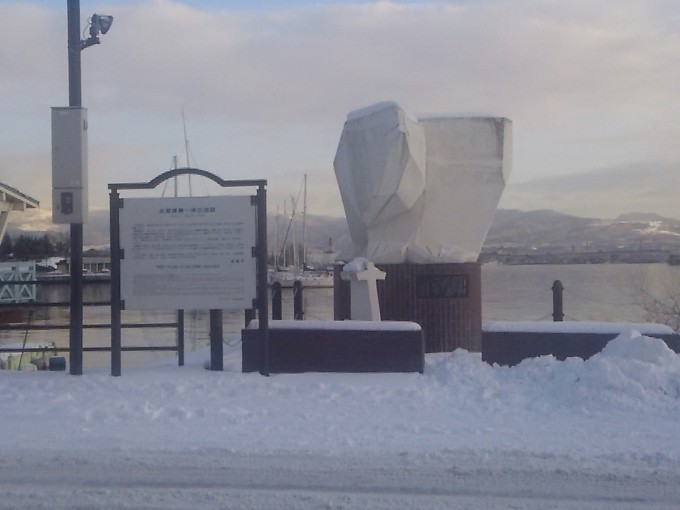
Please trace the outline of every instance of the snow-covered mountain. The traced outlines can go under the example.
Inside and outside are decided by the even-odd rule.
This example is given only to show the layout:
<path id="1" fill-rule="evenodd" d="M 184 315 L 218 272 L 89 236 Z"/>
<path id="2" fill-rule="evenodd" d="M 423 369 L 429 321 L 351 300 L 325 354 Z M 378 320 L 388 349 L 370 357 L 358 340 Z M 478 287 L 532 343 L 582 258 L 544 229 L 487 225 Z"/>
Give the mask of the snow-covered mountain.
<path id="1" fill-rule="evenodd" d="M 633 164 L 572 175 L 558 176 L 521 183 L 514 183 L 511 179 L 501 200 L 500 207 L 507 209 L 519 209 L 525 211 L 549 209 L 576 216 L 596 218 L 615 218 L 634 211 L 652 212 L 664 217 L 680 219 L 680 202 L 677 198 L 680 187 L 680 162 L 658 162 Z"/>
<path id="2" fill-rule="evenodd" d="M 509 183 L 486 240 L 485 249 L 512 247 L 526 249 L 541 247 L 553 251 L 601 250 L 621 249 L 640 250 L 659 249 L 680 252 L 680 201 L 676 199 L 680 186 L 680 163 L 635 164 L 574 175 L 554 177 L 519 184 Z M 329 248 L 329 239 L 336 250 L 341 251 L 351 243 L 345 218 L 307 215 L 308 249 L 321 253 Z M 38 209 L 15 215 L 8 234 L 14 236 L 23 232 L 50 233 L 56 237 L 67 235 L 68 228 L 51 224 L 51 212 L 47 209 Z M 85 246 L 103 247 L 109 244 L 109 219 L 107 210 L 92 210 L 84 228 Z M 272 214 L 269 219 L 269 243 L 271 252 L 275 245 L 275 218 Z M 287 222 L 281 217 L 279 236 L 283 237 Z M 298 225 L 297 236 L 301 240 L 301 229 Z"/>

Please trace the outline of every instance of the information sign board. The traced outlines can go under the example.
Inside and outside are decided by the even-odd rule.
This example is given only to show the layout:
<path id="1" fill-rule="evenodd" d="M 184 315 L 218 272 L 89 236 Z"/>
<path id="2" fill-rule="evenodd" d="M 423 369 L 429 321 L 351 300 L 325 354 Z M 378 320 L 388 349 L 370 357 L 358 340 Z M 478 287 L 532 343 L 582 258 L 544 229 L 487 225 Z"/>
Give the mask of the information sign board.
<path id="1" fill-rule="evenodd" d="M 252 204 L 250 196 L 220 196 L 212 197 L 150 198 L 125 198 L 120 212 L 120 244 L 122 255 L 120 270 L 121 296 L 125 309 L 207 309 L 240 310 L 251 308 L 256 297 L 256 281 L 257 265 L 253 250 L 256 245 L 256 206 Z"/>

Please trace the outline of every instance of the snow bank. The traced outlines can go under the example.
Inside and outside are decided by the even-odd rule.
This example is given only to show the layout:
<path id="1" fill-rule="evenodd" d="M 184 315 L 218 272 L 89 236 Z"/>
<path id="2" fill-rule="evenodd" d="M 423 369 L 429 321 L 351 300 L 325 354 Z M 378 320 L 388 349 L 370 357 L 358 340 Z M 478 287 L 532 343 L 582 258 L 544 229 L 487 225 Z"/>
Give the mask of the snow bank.
<path id="1" fill-rule="evenodd" d="M 657 403 L 668 401 L 679 403 L 680 397 L 680 357 L 661 340 L 641 335 L 635 331 L 628 331 L 609 342 L 603 351 L 592 357 L 586 365 L 587 369 L 582 376 L 582 381 L 590 390 L 608 394 L 612 398 L 620 401 L 625 400 L 641 409 Z"/>
<path id="2" fill-rule="evenodd" d="M 677 439 L 677 424 L 680 419 L 680 358 L 661 341 L 630 332 L 613 339 L 605 350 L 586 361 L 574 358 L 561 362 L 550 356 L 525 361 L 514 367 L 491 366 L 481 361 L 480 355 L 461 351 L 426 356 L 425 374 L 295 374 L 267 376 L 240 373 L 240 345 L 225 346 L 225 372 L 210 372 L 201 367 L 209 355 L 206 350 L 188 355 L 186 367 L 176 367 L 174 359 L 153 367 L 125 370 L 119 379 L 100 371 L 76 377 L 53 372 L 0 372 L 0 408 L 3 412 L 0 451 L 15 453 L 27 448 L 36 450 L 201 451 L 212 449 L 228 452 L 260 454 L 292 453 L 337 456 L 370 455 L 464 455 L 481 461 L 519 453 L 542 459 L 565 459 L 599 470 L 670 467 L 680 471 L 680 443 Z"/>

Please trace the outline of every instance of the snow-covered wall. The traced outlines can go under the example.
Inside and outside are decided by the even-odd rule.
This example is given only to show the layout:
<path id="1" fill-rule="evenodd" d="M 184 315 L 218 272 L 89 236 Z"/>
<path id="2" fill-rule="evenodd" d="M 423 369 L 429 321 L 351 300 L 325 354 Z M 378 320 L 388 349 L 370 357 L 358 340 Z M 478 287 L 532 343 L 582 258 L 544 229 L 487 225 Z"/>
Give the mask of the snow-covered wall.
<path id="1" fill-rule="evenodd" d="M 479 117 L 469 118 L 443 117 L 416 119 L 394 103 L 379 104 L 350 113 L 344 126 L 334 164 L 353 243 L 353 257 L 365 257 L 377 263 L 431 263 L 476 261 L 511 169 L 511 121 L 503 118 Z"/>

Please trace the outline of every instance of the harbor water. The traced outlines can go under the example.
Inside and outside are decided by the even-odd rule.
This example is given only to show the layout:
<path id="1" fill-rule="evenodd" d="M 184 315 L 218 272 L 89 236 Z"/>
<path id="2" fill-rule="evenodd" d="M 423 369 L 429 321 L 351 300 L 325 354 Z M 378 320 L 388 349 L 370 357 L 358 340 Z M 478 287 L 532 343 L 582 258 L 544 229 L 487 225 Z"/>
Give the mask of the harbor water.
<path id="1" fill-rule="evenodd" d="M 559 279 L 564 287 L 564 320 L 578 321 L 645 322 L 653 319 L 649 314 L 649 301 L 654 297 L 660 299 L 680 293 L 680 267 L 663 264 L 599 264 L 595 265 L 538 265 L 518 266 L 484 265 L 482 269 L 482 299 L 483 321 L 552 321 L 552 283 Z M 174 345 L 176 341 L 176 330 L 172 328 L 125 328 L 122 332 L 122 346 L 161 346 Z M 63 348 L 68 346 L 69 329 L 47 330 L 29 330 L 0 331 L 0 344 L 53 342 Z M 209 345 L 208 310 L 193 311 L 187 310 L 185 314 L 185 347 L 188 352 Z M 305 319 L 329 320 L 333 318 L 333 288 L 310 288 L 304 290 Z M 124 310 L 122 318 L 123 324 L 171 322 L 176 321 L 176 311 L 144 311 Z M 69 324 L 69 308 L 50 308 L 35 311 L 31 317 L 31 324 Z M 238 343 L 240 330 L 244 324 L 244 312 L 223 312 L 224 342 Z M 177 354 L 170 352 L 123 352 L 123 369 Z M 68 302 L 69 285 L 42 285 L 38 292 L 38 301 L 55 302 Z M 110 332 L 109 328 L 84 329 L 83 342 L 85 347 L 110 347 Z M 110 296 L 110 284 L 101 282 L 85 284 L 84 297 L 85 302 L 108 301 Z M 110 324 L 110 310 L 108 306 L 84 308 L 84 324 Z M 84 368 L 102 368 L 110 365 L 110 353 L 86 353 L 84 357 Z M 292 319 L 293 311 L 292 289 L 283 289 L 283 319 Z"/>

